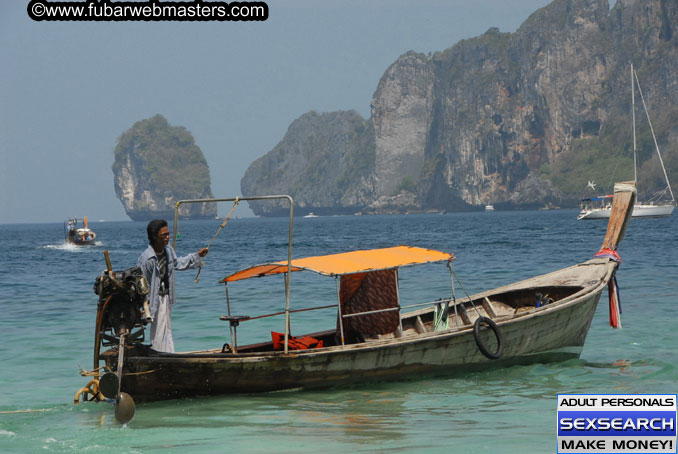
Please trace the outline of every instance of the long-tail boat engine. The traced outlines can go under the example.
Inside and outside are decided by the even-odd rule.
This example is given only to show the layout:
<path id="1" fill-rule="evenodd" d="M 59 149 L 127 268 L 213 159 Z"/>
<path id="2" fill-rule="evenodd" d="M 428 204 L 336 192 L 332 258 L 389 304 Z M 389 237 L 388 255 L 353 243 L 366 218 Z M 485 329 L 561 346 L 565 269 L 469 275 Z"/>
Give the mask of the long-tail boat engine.
<path id="1" fill-rule="evenodd" d="M 98 390 L 107 398 L 116 400 L 115 416 L 120 423 L 124 424 L 130 421 L 134 417 L 135 405 L 133 398 L 126 393 L 119 391 L 122 381 L 125 351 L 128 344 L 143 343 L 145 326 L 152 321 L 148 304 L 149 285 L 140 268 L 136 267 L 121 271 L 112 271 L 110 267 L 95 279 L 94 290 L 98 297 L 94 353 L 94 368 L 98 370 L 100 347 L 117 346 L 117 370 L 114 374 L 110 369 L 100 377 L 98 384 Z"/>
<path id="2" fill-rule="evenodd" d="M 140 268 L 136 267 L 122 271 L 112 272 L 106 271 L 96 278 L 93 291 L 99 296 L 97 315 L 97 333 L 100 337 L 100 341 L 102 346 L 116 345 L 120 343 L 121 336 L 125 335 L 127 343 L 139 342 L 143 341 L 144 329 L 145 325 L 151 321 L 147 298 L 149 291 L 148 283 Z M 138 331 L 132 332 L 135 328 Z"/>

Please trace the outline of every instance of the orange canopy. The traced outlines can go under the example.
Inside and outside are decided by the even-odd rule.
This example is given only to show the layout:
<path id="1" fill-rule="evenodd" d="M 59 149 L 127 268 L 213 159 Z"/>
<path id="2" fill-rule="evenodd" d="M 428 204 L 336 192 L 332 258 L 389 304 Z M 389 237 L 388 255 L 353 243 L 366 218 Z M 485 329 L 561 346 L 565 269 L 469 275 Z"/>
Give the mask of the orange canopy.
<path id="1" fill-rule="evenodd" d="M 309 270 L 324 275 L 332 276 L 396 268 L 402 266 L 450 260 L 454 258 L 453 254 L 416 247 L 403 246 L 396 247 L 357 251 L 296 259 L 291 261 L 291 271 Z M 288 261 L 282 261 L 273 263 L 258 265 L 244 269 L 224 278 L 221 282 L 231 282 L 251 278 L 288 272 Z"/>

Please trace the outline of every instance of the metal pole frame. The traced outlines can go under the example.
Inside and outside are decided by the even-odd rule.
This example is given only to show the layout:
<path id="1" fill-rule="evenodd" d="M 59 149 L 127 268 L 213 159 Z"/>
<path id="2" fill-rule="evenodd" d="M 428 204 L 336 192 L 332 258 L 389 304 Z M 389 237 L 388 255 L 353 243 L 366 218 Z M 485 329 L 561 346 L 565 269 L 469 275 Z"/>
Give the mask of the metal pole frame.
<path id="1" fill-rule="evenodd" d="M 458 327 L 459 325 L 459 319 L 457 311 L 457 305 L 455 291 L 454 277 L 452 268 L 451 259 L 447 264 L 450 273 L 451 289 L 452 291 L 453 305 L 455 313 L 455 326 Z"/>
<path id="2" fill-rule="evenodd" d="M 245 201 L 283 199 L 288 199 L 290 208 L 289 217 L 288 261 L 288 270 L 286 274 L 285 283 L 286 308 L 285 311 L 285 332 L 284 353 L 288 353 L 288 343 L 290 332 L 290 284 L 293 228 L 293 214 L 294 202 L 292 197 L 288 195 L 269 195 L 267 196 L 241 197 L 210 199 L 199 199 L 181 200 L 176 203 L 174 213 L 173 236 L 172 246 L 176 251 L 176 242 L 178 230 L 179 218 L 179 208 L 181 204 L 196 203 L 207 203 Z"/>
<path id="3" fill-rule="evenodd" d="M 338 317 L 340 329 L 341 341 L 341 345 L 345 345 L 344 333 L 343 324 L 343 319 L 344 317 L 342 313 L 340 295 L 340 289 L 339 276 L 335 276 L 335 279 L 337 291 L 337 297 Z"/>
<path id="4" fill-rule="evenodd" d="M 399 326 L 399 330 L 402 336 L 403 329 L 402 331 L 402 315 L 400 299 L 399 288 L 399 270 L 397 267 L 395 270 L 395 275 L 396 293 L 398 308 Z"/>
<path id="5" fill-rule="evenodd" d="M 231 314 L 230 301 L 230 300 L 228 288 L 228 283 L 224 281 L 225 287 L 225 291 L 227 306 L 227 314 L 230 319 Z M 237 349 L 237 346 L 234 340 L 233 326 L 231 324 L 229 319 L 229 325 L 231 344 L 232 344 L 234 349 Z"/>
<path id="6" fill-rule="evenodd" d="M 632 97 L 632 114 L 633 136 L 633 148 L 634 170 L 634 180 L 637 185 L 637 157 L 636 134 L 635 111 L 635 88 L 634 73 L 633 64 L 631 64 L 631 75 Z"/>

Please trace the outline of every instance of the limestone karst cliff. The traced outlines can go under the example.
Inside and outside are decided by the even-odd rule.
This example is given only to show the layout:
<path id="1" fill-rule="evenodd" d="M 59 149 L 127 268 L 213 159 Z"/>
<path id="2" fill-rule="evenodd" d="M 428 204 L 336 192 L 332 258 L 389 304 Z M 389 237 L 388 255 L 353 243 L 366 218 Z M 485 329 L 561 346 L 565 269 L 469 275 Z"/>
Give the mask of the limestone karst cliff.
<path id="1" fill-rule="evenodd" d="M 241 181 L 242 195 L 285 194 L 294 194 L 298 214 L 305 214 L 311 211 L 320 214 L 353 212 L 353 207 L 365 206 L 374 199 L 374 132 L 371 124 L 354 111 L 321 114 L 310 112 L 303 115 L 291 124 L 282 141 L 270 152 L 250 165 Z M 288 209 L 283 202 L 250 202 L 250 206 L 257 214 L 285 214 Z"/>
<path id="2" fill-rule="evenodd" d="M 244 195 L 287 192 L 307 211 L 344 212 L 392 212 L 478 209 L 486 204 L 515 208 L 551 205 L 574 206 L 585 193 L 587 180 L 596 180 L 602 185 L 632 177 L 630 146 L 631 121 L 630 64 L 636 66 L 671 180 L 678 181 L 678 2 L 674 0 L 618 0 L 611 10 L 608 0 L 556 0 L 531 15 L 515 33 L 501 33 L 497 28 L 431 55 L 406 52 L 385 71 L 373 95 L 369 120 L 351 113 L 352 122 L 370 135 L 353 134 L 343 117 L 347 113 L 305 114 L 293 123 L 283 140 L 270 152 L 252 164 L 240 183 Z M 663 187 L 648 128 L 639 131 L 641 197 Z M 360 172 L 353 172 L 350 162 L 357 149 L 361 158 Z M 252 207 L 257 214 L 272 214 L 271 207 Z M 317 146 L 318 139 L 335 146 Z"/>
<path id="3" fill-rule="evenodd" d="M 180 200 L 213 198 L 210 186 L 210 178 L 208 165 L 201 151 L 195 144 L 192 135 L 183 127 L 171 126 L 163 116 L 158 115 L 138 122 L 120 136 L 115 151 L 113 170 L 116 195 L 122 203 L 128 216 L 133 220 L 149 220 L 155 218 L 173 219 L 175 203 Z M 216 204 L 188 204 L 180 206 L 181 217 L 200 218 L 216 217 Z"/>

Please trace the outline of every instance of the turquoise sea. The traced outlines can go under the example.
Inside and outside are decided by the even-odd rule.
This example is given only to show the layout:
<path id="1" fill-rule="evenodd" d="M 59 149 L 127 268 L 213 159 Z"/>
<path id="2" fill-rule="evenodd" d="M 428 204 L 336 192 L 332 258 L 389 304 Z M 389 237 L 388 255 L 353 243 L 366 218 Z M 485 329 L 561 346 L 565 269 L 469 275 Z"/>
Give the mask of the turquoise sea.
<path id="1" fill-rule="evenodd" d="M 454 376 L 316 390 L 178 400 L 137 405 L 136 418 L 124 427 L 115 422 L 112 404 L 89 402 L 73 405 L 74 393 L 88 382 L 78 368 L 91 369 L 96 299 L 92 289 L 95 276 L 105 269 L 104 250 L 109 250 L 114 270 L 130 268 L 146 245 L 145 222 L 89 222 L 100 241 L 92 247 L 65 246 L 62 223 L 0 226 L 0 453 L 149 453 L 349 453 L 551 453 L 556 451 L 556 394 L 561 393 L 678 393 L 678 216 L 662 219 L 632 219 L 619 251 L 623 262 L 617 274 L 621 290 L 623 330 L 608 327 L 607 293 L 603 294 L 580 360 L 520 366 Z M 457 297 L 516 281 L 590 259 L 600 246 L 607 224 L 603 221 L 577 221 L 575 210 L 559 210 L 393 216 L 350 216 L 295 219 L 293 257 L 404 244 L 455 252 L 454 270 L 464 288 L 456 287 Z M 288 219 L 233 218 L 212 244 L 199 284 L 194 284 L 195 270 L 178 273 L 178 297 L 173 320 L 177 350 L 215 348 L 228 341 L 227 326 L 217 318 L 226 313 L 224 290 L 216 281 L 237 269 L 259 263 L 286 258 Z M 256 315 L 284 308 L 282 277 L 276 276 L 230 285 L 234 313 Z M 434 300 L 451 294 L 449 274 L 443 263 L 401 270 L 401 298 L 404 304 Z M 334 303 L 336 288 L 332 278 L 296 273 L 292 276 L 292 306 L 303 307 Z M 180 255 L 205 247 L 220 225 L 215 221 L 181 221 L 177 250 Z M 292 334 L 332 327 L 336 320 L 333 311 L 302 312 L 292 320 Z M 283 330 L 282 318 L 242 324 L 238 332 L 240 343 L 267 338 L 270 329 Z"/>

